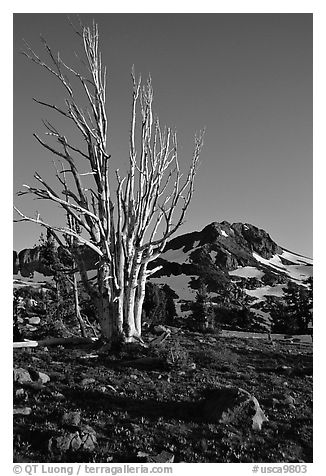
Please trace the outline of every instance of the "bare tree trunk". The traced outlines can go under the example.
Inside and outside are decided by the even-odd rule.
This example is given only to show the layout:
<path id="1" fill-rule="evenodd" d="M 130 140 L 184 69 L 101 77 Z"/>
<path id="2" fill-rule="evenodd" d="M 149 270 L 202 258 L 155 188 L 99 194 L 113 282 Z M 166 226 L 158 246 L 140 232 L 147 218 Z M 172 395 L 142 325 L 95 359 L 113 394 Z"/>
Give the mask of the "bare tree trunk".
<path id="1" fill-rule="evenodd" d="M 112 315 L 112 294 L 110 286 L 110 282 L 111 278 L 110 273 L 110 266 L 106 263 L 102 263 L 99 268 L 97 278 L 99 290 L 99 295 L 96 301 L 98 313 L 98 320 L 100 324 L 103 337 L 109 341 L 114 339 L 114 317 L 116 317 Z"/>
<path id="2" fill-rule="evenodd" d="M 118 334 L 122 336 L 124 335 L 124 331 L 123 327 L 124 323 L 124 275 L 125 260 L 123 250 L 120 242 L 116 257 L 117 261 L 116 270 L 117 268 L 117 283 L 119 287 L 116 293 L 117 294 L 116 298 L 117 302 L 117 312 L 116 325 Z"/>
<path id="3" fill-rule="evenodd" d="M 105 296 L 104 294 L 99 297 L 97 302 L 98 318 L 101 328 L 101 333 L 104 338 L 109 341 L 114 340 L 114 334 L 113 317 L 111 313 L 112 308 L 110 299 L 107 293 Z"/>
<path id="4" fill-rule="evenodd" d="M 145 281 L 156 270 L 147 271 L 147 264 L 157 258 L 163 251 L 167 241 L 181 226 L 193 195 L 195 177 L 200 153 L 203 143 L 203 132 L 195 137 L 194 149 L 188 172 L 182 179 L 178 155 L 177 134 L 170 128 L 161 129 L 158 118 L 153 119 L 153 91 L 150 76 L 145 84 L 132 73 L 133 90 L 129 146 L 129 164 L 127 174 L 122 178 L 116 170 L 117 185 L 113 194 L 111 184 L 111 158 L 107 144 L 106 86 L 107 80 L 106 69 L 102 64 L 99 42 L 98 26 L 94 23 L 91 28 L 82 26 L 79 35 L 84 56 L 82 69 L 77 71 L 62 61 L 61 55 L 53 53 L 46 40 L 41 39 L 49 58 L 45 62 L 26 44 L 25 56 L 51 74 L 64 87 L 67 98 L 63 107 L 42 100 L 34 99 L 37 103 L 70 120 L 82 138 L 83 147 L 70 142 L 64 133 L 47 121 L 43 121 L 50 141 L 45 141 L 39 135 L 33 134 L 41 146 L 63 161 L 62 170 L 56 170 L 56 177 L 63 191 L 57 191 L 35 172 L 36 186 L 25 185 L 20 195 L 28 193 L 59 206 L 67 213 L 67 227 L 51 225 L 38 214 L 36 218 L 27 216 L 15 207 L 21 221 L 30 221 L 49 229 L 59 243 L 64 239 L 67 247 L 76 260 L 85 288 L 98 309 L 98 319 L 104 339 L 112 341 L 123 336 L 126 341 L 139 340 L 141 335 L 141 315 L 145 292 Z M 84 246 L 96 253 L 98 261 L 98 278 L 95 284 L 88 280 L 86 267 L 77 249 Z M 84 185 L 84 175 L 93 176 L 92 185 Z M 80 89 L 69 79 L 76 79 L 80 84 Z M 85 158 L 88 167 L 85 173 Z M 67 171 L 69 180 L 64 176 Z"/>
<path id="5" fill-rule="evenodd" d="M 131 268 L 130 275 L 128 285 L 126 291 L 125 320 L 125 329 L 126 337 L 127 341 L 131 341 L 135 339 L 139 340 L 141 333 L 141 329 L 138 325 L 138 328 L 137 328 L 135 316 L 135 308 L 137 300 L 137 290 L 139 275 L 141 269 L 141 265 L 142 253 L 138 253 L 134 256 L 133 263 Z"/>
<path id="6" fill-rule="evenodd" d="M 124 320 L 124 329 L 126 337 L 126 341 L 128 342 L 132 341 L 135 337 L 138 338 L 139 336 L 135 326 L 134 313 L 134 305 L 135 301 L 136 287 L 134 283 L 128 287 L 126 295 L 125 311 Z"/>
<path id="7" fill-rule="evenodd" d="M 61 316 L 60 309 L 60 302 L 61 296 L 59 283 L 58 279 L 55 278 L 55 282 L 56 300 L 56 320 L 59 321 Z"/>
<path id="8" fill-rule="evenodd" d="M 111 267 L 105 262 L 98 271 L 98 286 L 100 290 L 99 296 L 97 297 L 96 301 L 98 313 L 98 320 L 101 327 L 101 332 L 104 338 L 109 341 L 112 342 L 120 341 L 123 337 L 123 297 L 121 297 L 120 293 L 115 287 L 112 282 L 113 280 L 111 273 Z"/>
<path id="9" fill-rule="evenodd" d="M 73 289 L 74 303 L 76 317 L 79 323 L 82 338 L 83 337 L 87 337 L 85 323 L 81 315 L 79 301 L 78 286 L 76 274 L 75 272 L 73 275 L 73 280 L 72 285 Z"/>
<path id="10" fill-rule="evenodd" d="M 142 313 L 143 304 L 145 296 L 146 280 L 146 269 L 145 265 L 142 265 L 138 282 L 137 292 L 136 296 L 134 312 L 135 328 L 139 335 L 141 335 Z"/>

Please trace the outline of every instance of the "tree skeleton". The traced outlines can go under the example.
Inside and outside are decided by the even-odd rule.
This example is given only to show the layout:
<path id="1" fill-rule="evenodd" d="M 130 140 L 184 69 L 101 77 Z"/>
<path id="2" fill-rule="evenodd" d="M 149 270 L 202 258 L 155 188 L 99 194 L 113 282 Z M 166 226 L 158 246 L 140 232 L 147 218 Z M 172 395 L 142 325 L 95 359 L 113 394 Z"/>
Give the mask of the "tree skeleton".
<path id="1" fill-rule="evenodd" d="M 129 163 L 126 175 L 122 177 L 117 169 L 115 176 L 117 185 L 113 191 L 111 186 L 110 155 L 107 148 L 106 83 L 106 69 L 103 65 L 99 45 L 98 27 L 94 22 L 91 28 L 82 26 L 78 34 L 81 40 L 88 72 L 86 76 L 64 63 L 59 54 L 55 55 L 45 40 L 41 39 L 49 60 L 47 64 L 26 44 L 25 56 L 46 70 L 61 82 L 67 95 L 64 108 L 36 99 L 37 103 L 72 121 L 75 128 L 80 133 L 87 152 L 76 144 L 70 144 L 65 136 L 48 121 L 44 122 L 47 134 L 56 141 L 56 146 L 51 145 L 36 134 L 33 135 L 41 145 L 65 163 L 64 174 L 71 174 L 73 186 L 68 186 L 57 171 L 56 177 L 64 187 L 63 198 L 36 172 L 34 176 L 38 183 L 37 187 L 26 186 L 20 194 L 29 193 L 37 197 L 57 204 L 64 209 L 71 222 L 80 226 L 81 233 L 77 233 L 75 225 L 63 227 L 51 225 L 39 217 L 33 219 L 14 207 L 20 217 L 17 221 L 31 221 L 51 230 L 61 244 L 65 241 L 65 245 L 78 265 L 83 284 L 96 303 L 103 337 L 110 341 L 122 338 L 126 342 L 141 340 L 141 317 L 146 279 L 160 268 L 148 269 L 149 264 L 161 254 L 169 237 L 175 233 L 182 224 L 194 192 L 194 180 L 203 143 L 204 131 L 195 137 L 194 149 L 188 173 L 183 180 L 179 165 L 176 133 L 169 128 L 161 129 L 158 118 L 154 118 L 152 109 L 153 93 L 151 78 L 143 85 L 140 77 L 137 81 L 133 67 L 131 75 L 133 85 L 129 147 Z M 81 245 L 89 247 L 98 255 L 96 284 L 89 282 L 85 266 L 81 258 Z M 89 109 L 85 112 L 76 98 L 77 92 L 67 74 L 81 84 Z M 93 188 L 83 186 L 82 177 L 90 175 L 94 180 Z M 78 170 L 76 157 L 83 160 L 82 173 Z M 85 171 L 85 158 L 88 162 L 89 170 Z M 137 112 L 140 108 L 140 119 Z"/>

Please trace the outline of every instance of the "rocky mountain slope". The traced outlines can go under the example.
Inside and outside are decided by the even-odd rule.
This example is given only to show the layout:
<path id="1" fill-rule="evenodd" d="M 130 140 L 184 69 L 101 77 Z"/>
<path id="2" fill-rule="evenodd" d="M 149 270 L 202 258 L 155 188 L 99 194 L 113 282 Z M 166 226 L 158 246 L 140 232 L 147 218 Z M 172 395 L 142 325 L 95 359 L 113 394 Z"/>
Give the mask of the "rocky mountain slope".
<path id="1" fill-rule="evenodd" d="M 161 265 L 161 269 L 152 276 L 151 281 L 160 285 L 166 284 L 175 292 L 177 309 L 180 313 L 187 312 L 187 304 L 195 299 L 196 293 L 201 283 L 205 283 L 212 302 L 219 302 L 223 300 L 242 303 L 245 298 L 254 309 L 258 309 L 267 296 L 275 296 L 281 298 L 289 281 L 305 287 L 305 280 L 312 276 L 313 268 L 312 259 L 297 254 L 284 249 L 273 241 L 267 232 L 252 225 L 240 223 L 230 223 L 224 221 L 220 223 L 214 222 L 206 226 L 203 230 L 181 235 L 171 240 L 167 245 L 164 253 L 151 265 L 155 267 Z M 39 247 L 23 250 L 19 253 L 14 252 L 14 273 L 16 278 L 27 277 L 34 273 L 35 277 L 39 280 L 50 274 L 41 261 Z M 85 260 L 88 270 L 95 269 L 96 257 L 85 251 Z M 261 316 L 265 314 L 260 310 Z"/>
<path id="2" fill-rule="evenodd" d="M 210 290 L 214 292 L 214 286 L 210 281 L 210 276 L 222 285 L 231 280 L 238 280 L 242 278 L 252 279 L 263 284 L 275 285 L 281 283 L 285 283 L 290 279 L 299 284 L 312 275 L 312 259 L 297 254 L 282 248 L 273 241 L 267 232 L 252 225 L 239 223 L 231 224 L 225 221 L 221 223 L 214 222 L 207 226 L 201 231 L 182 235 L 171 240 L 167 245 L 165 251 L 155 263 L 160 263 L 164 267 L 154 276 L 158 277 L 184 274 L 189 276 L 196 275 L 207 278 Z"/>
<path id="3" fill-rule="evenodd" d="M 187 303 L 194 300 L 198 289 L 202 281 L 206 284 L 210 298 L 214 304 L 227 301 L 241 304 L 245 301 L 262 317 L 268 319 L 268 315 L 262 311 L 258 311 L 268 295 L 282 298 L 285 286 L 291 281 L 301 286 L 305 286 L 305 280 L 312 276 L 313 268 L 312 259 L 297 254 L 284 249 L 273 241 L 267 232 L 252 225 L 239 223 L 230 224 L 224 220 L 222 223 L 212 222 L 201 231 L 187 234 L 175 238 L 168 243 L 164 252 L 154 265 L 160 264 L 162 268 L 151 280 L 157 284 L 167 284 L 174 290 L 178 297 L 176 303 L 179 312 L 187 312 Z"/>

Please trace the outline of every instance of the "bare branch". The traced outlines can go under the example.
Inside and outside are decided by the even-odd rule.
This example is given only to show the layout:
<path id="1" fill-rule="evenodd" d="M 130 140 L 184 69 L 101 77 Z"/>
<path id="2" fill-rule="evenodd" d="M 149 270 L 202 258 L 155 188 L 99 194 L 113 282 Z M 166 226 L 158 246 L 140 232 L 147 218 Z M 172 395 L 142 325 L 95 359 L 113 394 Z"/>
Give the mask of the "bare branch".
<path id="1" fill-rule="evenodd" d="M 65 227 L 54 226 L 47 223 L 40 219 L 40 217 L 35 218 L 27 216 L 21 212 L 18 208 L 14 206 L 14 209 L 22 218 L 18 220 L 14 220 L 14 222 L 18 222 L 25 221 L 32 222 L 44 227 L 49 230 L 72 236 L 76 238 L 78 242 L 87 246 L 96 252 L 99 256 L 103 257 L 103 253 L 95 244 L 79 235 L 75 231 Z"/>
<path id="2" fill-rule="evenodd" d="M 26 44 L 25 56 L 46 70 L 62 84 L 67 96 L 62 107 L 43 100 L 33 99 L 39 104 L 70 120 L 82 141 L 82 145 L 68 141 L 65 135 L 47 120 L 44 124 L 50 143 L 33 134 L 41 146 L 60 159 L 61 171 L 55 165 L 56 177 L 63 190 L 57 192 L 38 174 L 34 174 L 40 188 L 26 185 L 23 193 L 31 193 L 38 199 L 49 200 L 65 209 L 68 227 L 52 226 L 38 216 L 34 218 L 25 215 L 17 209 L 21 221 L 32 221 L 63 237 L 68 248 L 76 259 L 84 283 L 98 305 L 99 319 L 103 325 L 104 333 L 110 333 L 116 328 L 122 333 L 139 335 L 141 328 L 141 307 L 144 299 L 146 279 L 160 268 L 147 271 L 147 265 L 159 256 L 168 240 L 182 224 L 194 192 L 194 183 L 204 132 L 195 138 L 195 147 L 188 171 L 183 177 L 179 165 L 177 135 L 171 128 L 161 128 L 158 118 L 153 119 L 153 90 L 151 77 L 143 84 L 141 78 L 136 78 L 134 66 L 131 71 L 132 85 L 132 98 L 130 123 L 128 169 L 122 178 L 116 170 L 116 189 L 111 193 L 110 155 L 107 146 L 107 130 L 106 93 L 107 71 L 103 65 L 99 45 L 98 27 L 95 23 L 90 27 L 76 27 L 69 21 L 81 43 L 84 57 L 76 56 L 82 64 L 82 69 L 69 65 L 51 49 L 46 40 L 41 40 L 48 59 L 44 61 Z M 97 293 L 90 284 L 80 251 L 80 245 L 84 245 L 96 252 L 100 259 L 97 265 Z M 88 170 L 79 166 L 77 160 L 87 159 Z M 83 182 L 91 179 L 93 184 L 84 188 Z M 109 318 L 104 316 L 104 309 L 111 315 L 118 316 Z M 108 325 L 107 319 L 113 319 L 115 323 Z M 86 239 L 81 232 L 88 234 Z"/>

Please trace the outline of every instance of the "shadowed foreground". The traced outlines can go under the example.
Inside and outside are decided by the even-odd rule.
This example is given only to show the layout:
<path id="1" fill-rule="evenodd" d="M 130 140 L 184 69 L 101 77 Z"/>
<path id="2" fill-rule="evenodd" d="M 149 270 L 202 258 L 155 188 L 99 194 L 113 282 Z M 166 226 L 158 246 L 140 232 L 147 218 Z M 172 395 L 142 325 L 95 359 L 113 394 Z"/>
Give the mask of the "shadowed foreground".
<path id="1" fill-rule="evenodd" d="M 123 354 L 113 357 L 98 355 L 95 348 L 62 348 L 14 350 L 14 367 L 43 372 L 51 378 L 44 384 L 35 382 L 14 384 L 14 407 L 30 408 L 30 415 L 14 415 L 14 458 L 16 462 L 108 462 L 132 462 L 151 461 L 151 455 L 170 454 L 175 462 L 312 462 L 312 345 L 308 343 L 291 343 L 279 340 L 272 345 L 266 339 L 213 336 L 181 331 L 171 336 L 151 357 L 138 355 Z M 208 419 L 202 411 L 202 402 L 206 391 L 226 386 L 242 388 L 257 398 L 267 418 L 260 431 L 255 431 L 244 421 L 220 423 Z M 175 362 L 162 365 L 172 348 Z"/>

